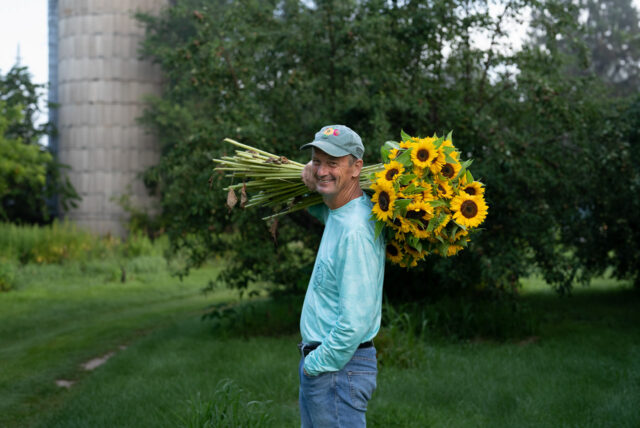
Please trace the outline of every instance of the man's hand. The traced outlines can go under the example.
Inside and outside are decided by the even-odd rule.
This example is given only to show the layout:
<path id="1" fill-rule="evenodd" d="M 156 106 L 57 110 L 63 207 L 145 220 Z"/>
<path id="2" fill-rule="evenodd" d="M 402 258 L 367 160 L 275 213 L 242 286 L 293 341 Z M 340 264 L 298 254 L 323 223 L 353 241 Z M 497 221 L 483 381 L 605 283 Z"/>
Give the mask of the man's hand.
<path id="1" fill-rule="evenodd" d="M 315 173 L 314 168 L 312 161 L 309 161 L 305 166 L 301 174 L 301 178 L 305 185 L 312 191 L 316 191 L 316 187 L 317 181 L 315 177 Z"/>

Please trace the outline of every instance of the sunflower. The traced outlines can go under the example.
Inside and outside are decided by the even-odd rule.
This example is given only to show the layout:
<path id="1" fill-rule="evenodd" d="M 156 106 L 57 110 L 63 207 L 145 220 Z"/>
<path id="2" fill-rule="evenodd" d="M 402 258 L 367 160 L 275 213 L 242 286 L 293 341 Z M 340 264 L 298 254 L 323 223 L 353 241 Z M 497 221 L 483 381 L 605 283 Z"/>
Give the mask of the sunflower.
<path id="1" fill-rule="evenodd" d="M 417 183 L 416 182 L 416 186 L 423 189 L 421 193 L 418 193 L 419 197 L 418 199 L 422 201 L 429 201 L 434 200 L 433 191 L 433 186 L 425 180 L 422 180 Z"/>
<path id="2" fill-rule="evenodd" d="M 428 166 L 432 174 L 435 176 L 440 172 L 446 161 L 445 158 L 444 152 L 441 151 L 443 150 L 438 150 L 438 153 L 436 157 L 434 157 Z"/>
<path id="3" fill-rule="evenodd" d="M 441 181 L 437 180 L 435 183 L 435 188 L 437 195 L 439 198 L 450 199 L 453 197 L 453 190 L 449 182 L 445 181 Z"/>
<path id="4" fill-rule="evenodd" d="M 475 181 L 469 184 L 464 184 L 464 185 L 460 187 L 460 192 L 464 192 L 469 195 L 473 196 L 480 195 L 484 195 L 484 190 L 485 190 L 481 183 L 477 181 Z"/>
<path id="5" fill-rule="evenodd" d="M 414 201 L 407 206 L 407 212 L 405 216 L 407 219 L 416 220 L 425 219 L 423 220 L 428 220 L 433 217 L 433 207 L 429 204 L 425 202 L 421 201 Z"/>
<path id="6" fill-rule="evenodd" d="M 388 156 L 390 160 L 393 160 L 397 158 L 400 153 L 399 154 L 399 149 L 395 148 L 394 148 L 390 150 Z"/>
<path id="7" fill-rule="evenodd" d="M 450 214 L 446 214 L 440 224 L 436 227 L 435 228 L 433 232 L 434 235 L 439 235 L 441 232 L 447 225 L 450 221 L 452 217 Z M 440 216 L 440 214 L 437 215 Z"/>
<path id="8" fill-rule="evenodd" d="M 403 259 L 404 255 L 400 246 L 398 243 L 392 240 L 392 241 L 388 242 L 386 246 L 386 256 L 391 262 L 395 263 L 399 263 Z"/>
<path id="9" fill-rule="evenodd" d="M 408 140 L 406 140 L 399 143 L 399 146 L 400 148 L 409 149 L 415 146 L 415 141 L 412 139 Z"/>
<path id="10" fill-rule="evenodd" d="M 384 170 L 375 174 L 378 179 L 382 179 L 388 182 L 392 182 L 397 180 L 401 176 L 404 171 L 404 166 L 400 163 L 396 161 L 392 161 L 384 165 Z"/>
<path id="11" fill-rule="evenodd" d="M 407 268 L 412 267 L 416 267 L 417 265 L 417 260 L 411 256 L 407 256 L 404 258 L 398 263 L 400 267 Z"/>
<path id="12" fill-rule="evenodd" d="M 433 143 L 430 139 L 420 139 L 418 143 L 414 146 L 411 152 L 411 158 L 414 165 L 419 168 L 426 168 L 430 166 L 434 158 L 437 157 L 438 152 Z"/>
<path id="13" fill-rule="evenodd" d="M 408 233 L 412 230 L 412 226 L 410 222 L 405 218 L 401 216 L 396 216 L 391 220 L 387 221 L 391 228 L 395 230 L 399 233 L 404 234 Z M 396 239 L 400 241 L 405 240 L 398 238 L 396 235 Z"/>
<path id="14" fill-rule="evenodd" d="M 461 168 L 461 164 L 457 162 L 451 163 L 453 162 L 445 162 L 443 166 L 441 168 L 439 172 L 439 173 L 447 179 L 450 180 L 457 176 Z"/>
<path id="15" fill-rule="evenodd" d="M 487 215 L 488 207 L 482 196 L 472 196 L 464 192 L 452 199 L 450 206 L 454 212 L 453 217 L 457 223 L 466 227 L 476 227 L 483 222 Z"/>
<path id="16" fill-rule="evenodd" d="M 395 232 L 394 239 L 398 242 L 405 242 L 406 238 L 405 233 L 400 230 L 398 230 Z"/>
<path id="17" fill-rule="evenodd" d="M 422 260 L 426 255 L 424 251 L 419 251 L 414 248 L 406 243 L 404 243 L 404 247 L 403 247 L 406 254 L 410 255 L 415 260 Z"/>
<path id="18" fill-rule="evenodd" d="M 372 211 L 376 216 L 378 220 L 385 221 L 393 217 L 393 210 L 396 198 L 396 194 L 392 184 L 390 182 L 382 181 L 371 184 L 371 187 L 375 192 L 371 199 L 374 204 Z"/>
<path id="19" fill-rule="evenodd" d="M 448 257 L 452 256 L 456 254 L 460 251 L 463 250 L 463 247 L 459 245 L 449 245 L 447 249 L 447 253 L 446 256 Z"/>
<path id="20" fill-rule="evenodd" d="M 413 169 L 413 174 L 416 175 L 417 179 L 421 179 L 423 178 L 425 173 L 425 169 L 417 166 L 414 166 Z"/>
<path id="21" fill-rule="evenodd" d="M 453 236 L 449 238 L 449 242 L 454 243 L 461 239 L 461 238 L 466 237 L 469 233 L 469 231 L 464 229 L 459 229 Z M 468 241 L 468 238 L 464 239 Z"/>

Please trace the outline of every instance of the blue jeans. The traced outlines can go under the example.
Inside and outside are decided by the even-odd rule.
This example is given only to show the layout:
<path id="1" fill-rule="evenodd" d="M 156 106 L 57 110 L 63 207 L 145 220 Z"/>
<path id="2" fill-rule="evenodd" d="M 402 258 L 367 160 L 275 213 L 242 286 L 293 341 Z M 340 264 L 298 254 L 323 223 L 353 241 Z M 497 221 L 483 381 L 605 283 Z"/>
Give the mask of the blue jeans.
<path id="1" fill-rule="evenodd" d="M 328 372 L 315 376 L 309 376 L 303 373 L 304 356 L 302 356 L 299 366 L 300 385 L 299 394 L 299 400 L 302 428 L 317 428 L 366 427 L 366 414 L 367 404 L 376 387 L 377 365 L 375 347 L 368 348 L 357 349 L 353 357 L 342 370 L 335 372 Z"/>

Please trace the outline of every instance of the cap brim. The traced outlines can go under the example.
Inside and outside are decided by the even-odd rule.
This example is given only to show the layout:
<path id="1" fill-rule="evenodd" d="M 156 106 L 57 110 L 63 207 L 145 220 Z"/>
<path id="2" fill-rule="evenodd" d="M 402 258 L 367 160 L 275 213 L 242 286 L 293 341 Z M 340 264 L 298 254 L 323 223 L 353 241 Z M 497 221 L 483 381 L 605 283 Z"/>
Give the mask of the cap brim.
<path id="1" fill-rule="evenodd" d="M 330 143 L 326 141 L 313 141 L 315 142 L 308 143 L 300 147 L 300 151 L 301 150 L 313 147 L 317 148 L 330 155 L 334 157 L 340 157 L 345 156 L 351 154 L 351 153 Z"/>

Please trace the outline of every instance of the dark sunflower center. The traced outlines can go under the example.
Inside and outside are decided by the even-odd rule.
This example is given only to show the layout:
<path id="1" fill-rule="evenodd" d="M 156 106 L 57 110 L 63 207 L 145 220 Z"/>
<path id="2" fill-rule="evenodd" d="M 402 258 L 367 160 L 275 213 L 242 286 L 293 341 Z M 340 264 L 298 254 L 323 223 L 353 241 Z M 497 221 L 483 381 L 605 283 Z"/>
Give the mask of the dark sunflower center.
<path id="1" fill-rule="evenodd" d="M 417 154 L 417 158 L 422 162 L 424 162 L 428 160 L 429 156 L 429 150 L 427 149 L 421 148 L 423 149 L 418 150 Z"/>
<path id="2" fill-rule="evenodd" d="M 421 209 L 417 210 L 412 210 L 407 212 L 406 217 L 406 218 L 411 219 L 419 219 L 423 217 L 426 213 L 426 211 Z"/>
<path id="3" fill-rule="evenodd" d="M 387 192 L 383 191 L 379 194 L 378 201 L 378 203 L 381 210 L 386 212 L 387 210 L 388 212 L 390 202 L 390 198 Z"/>
<path id="4" fill-rule="evenodd" d="M 392 244 L 390 244 L 386 246 L 386 250 L 388 254 L 389 254 L 393 257 L 397 256 L 399 254 L 398 250 L 396 246 Z"/>
<path id="5" fill-rule="evenodd" d="M 460 211 L 464 217 L 469 218 L 469 219 L 473 218 L 477 215 L 478 211 L 478 209 L 477 205 L 474 201 L 470 200 L 465 200 L 461 205 Z"/>
<path id="6" fill-rule="evenodd" d="M 439 192 L 443 193 L 441 194 L 446 194 L 446 190 L 442 185 L 438 184 L 438 188 Z"/>
<path id="7" fill-rule="evenodd" d="M 453 166 L 447 163 L 447 164 L 444 165 L 441 170 L 442 175 L 450 179 L 451 178 L 453 177 L 455 171 L 454 170 Z"/>
<path id="8" fill-rule="evenodd" d="M 463 189 L 463 191 L 470 195 L 476 195 L 476 189 L 473 187 L 467 187 Z"/>
<path id="9" fill-rule="evenodd" d="M 428 227 L 428 222 L 426 219 L 422 218 L 419 219 L 420 224 L 417 226 L 418 230 L 423 231 L 427 229 Z"/>
<path id="10" fill-rule="evenodd" d="M 392 168 L 387 171 L 385 177 L 388 181 L 391 181 L 395 175 L 399 172 L 397 168 Z"/>

